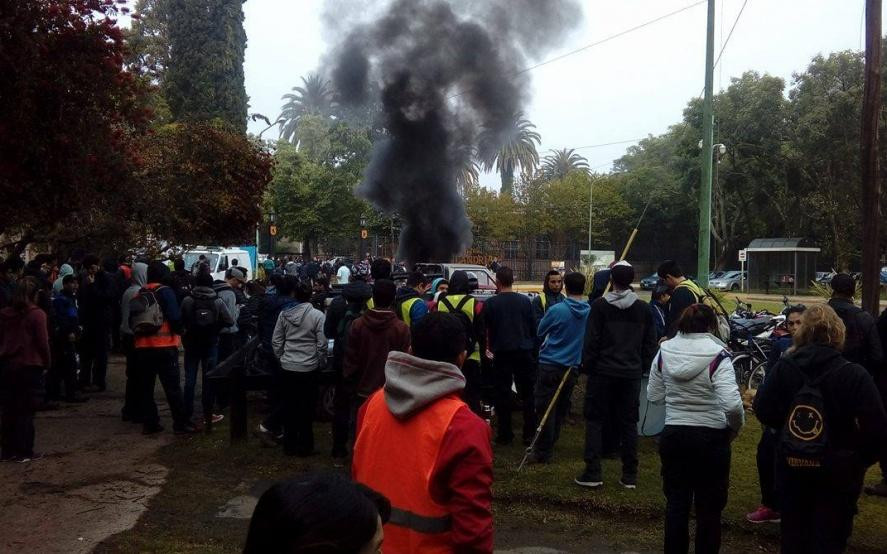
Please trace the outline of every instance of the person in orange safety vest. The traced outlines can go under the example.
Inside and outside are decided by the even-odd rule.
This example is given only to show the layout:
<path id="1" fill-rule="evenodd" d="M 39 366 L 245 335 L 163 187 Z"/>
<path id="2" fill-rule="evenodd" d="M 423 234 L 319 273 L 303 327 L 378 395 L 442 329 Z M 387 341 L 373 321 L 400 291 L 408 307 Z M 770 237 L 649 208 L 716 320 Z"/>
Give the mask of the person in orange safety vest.
<path id="1" fill-rule="evenodd" d="M 432 312 L 415 323 L 412 333 L 412 354 L 391 351 L 385 369 L 385 387 L 371 395 L 359 412 L 352 467 L 354 479 L 386 496 L 391 502 L 391 516 L 385 528 L 385 554 L 425 553 L 492 553 L 493 531 L 491 484 L 493 480 L 490 427 L 460 399 L 466 380 L 459 369 L 467 357 L 463 323 L 453 314 Z"/>

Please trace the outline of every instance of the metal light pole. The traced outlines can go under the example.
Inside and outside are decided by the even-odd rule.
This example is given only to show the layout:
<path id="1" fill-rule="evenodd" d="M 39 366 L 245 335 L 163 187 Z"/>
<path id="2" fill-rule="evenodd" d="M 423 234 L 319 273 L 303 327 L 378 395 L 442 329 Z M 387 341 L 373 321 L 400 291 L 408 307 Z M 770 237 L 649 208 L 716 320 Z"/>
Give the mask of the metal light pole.
<path id="1" fill-rule="evenodd" d="M 699 226 L 698 247 L 697 280 L 700 286 L 707 288 L 710 262 L 711 213 L 712 163 L 713 125 L 713 73 L 715 0 L 708 0 L 705 81 L 705 91 L 703 109 L 703 143 L 701 151 L 701 181 L 699 203 Z"/>

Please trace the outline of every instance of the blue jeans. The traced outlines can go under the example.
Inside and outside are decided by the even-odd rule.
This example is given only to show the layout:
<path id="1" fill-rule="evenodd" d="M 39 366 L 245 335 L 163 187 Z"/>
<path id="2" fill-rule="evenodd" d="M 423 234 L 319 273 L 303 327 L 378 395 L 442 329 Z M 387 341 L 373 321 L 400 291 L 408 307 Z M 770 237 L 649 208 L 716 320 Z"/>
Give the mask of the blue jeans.
<path id="1" fill-rule="evenodd" d="M 214 402 L 214 395 L 205 375 L 216 366 L 218 355 L 218 337 L 209 339 L 197 341 L 186 345 L 184 355 L 185 377 L 184 395 L 185 409 L 188 420 L 192 420 L 194 408 L 194 399 L 198 368 L 202 368 L 202 406 L 204 415 L 211 413 Z"/>

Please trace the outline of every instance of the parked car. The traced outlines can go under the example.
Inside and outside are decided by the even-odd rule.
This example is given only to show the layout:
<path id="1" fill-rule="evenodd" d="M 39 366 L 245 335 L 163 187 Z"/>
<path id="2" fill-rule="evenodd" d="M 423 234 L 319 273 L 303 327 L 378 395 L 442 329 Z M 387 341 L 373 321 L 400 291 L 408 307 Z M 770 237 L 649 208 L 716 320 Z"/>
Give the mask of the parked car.
<path id="1" fill-rule="evenodd" d="M 720 277 L 710 280 L 709 284 L 710 288 L 726 291 L 734 291 L 739 290 L 743 280 L 747 279 L 746 272 L 738 271 L 728 271 L 723 273 Z"/>
<path id="2" fill-rule="evenodd" d="M 816 272 L 816 282 L 822 284 L 829 284 L 836 273 L 830 271 L 828 272 Z"/>
<path id="3" fill-rule="evenodd" d="M 640 280 L 640 286 L 642 290 L 654 290 L 659 280 L 658 274 L 655 273 Z"/>

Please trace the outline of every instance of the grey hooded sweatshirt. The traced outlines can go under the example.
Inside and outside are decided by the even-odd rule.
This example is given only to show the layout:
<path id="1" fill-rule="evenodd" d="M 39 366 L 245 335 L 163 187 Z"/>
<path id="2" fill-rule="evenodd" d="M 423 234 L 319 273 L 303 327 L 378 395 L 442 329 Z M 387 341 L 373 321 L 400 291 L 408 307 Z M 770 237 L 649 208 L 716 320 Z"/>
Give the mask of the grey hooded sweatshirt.
<path id="1" fill-rule="evenodd" d="M 315 308 L 308 302 L 302 302 L 280 313 L 272 337 L 272 347 L 275 354 L 280 360 L 282 368 L 287 371 L 302 372 L 310 372 L 320 369 L 326 365 L 328 343 L 323 331 L 324 321 L 324 314 Z"/>
<path id="2" fill-rule="evenodd" d="M 450 394 L 461 392 L 465 387 L 465 378 L 461 371 L 454 364 L 423 359 L 401 352 L 393 351 L 389 354 L 385 369 L 386 382 L 384 386 L 384 393 L 386 404 L 391 413 L 399 419 L 406 419 L 416 412 L 435 401 Z"/>
<path id="3" fill-rule="evenodd" d="M 120 329 L 121 333 L 127 335 L 135 335 L 129 326 L 130 312 L 130 302 L 136 295 L 147 283 L 147 264 L 136 262 L 132 268 L 132 284 L 124 291 L 121 301 L 121 309 L 122 317 Z"/>

